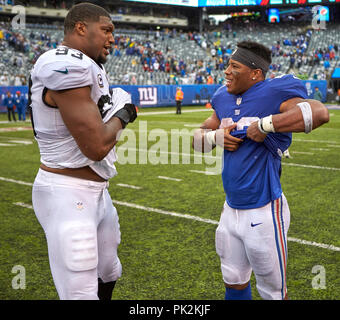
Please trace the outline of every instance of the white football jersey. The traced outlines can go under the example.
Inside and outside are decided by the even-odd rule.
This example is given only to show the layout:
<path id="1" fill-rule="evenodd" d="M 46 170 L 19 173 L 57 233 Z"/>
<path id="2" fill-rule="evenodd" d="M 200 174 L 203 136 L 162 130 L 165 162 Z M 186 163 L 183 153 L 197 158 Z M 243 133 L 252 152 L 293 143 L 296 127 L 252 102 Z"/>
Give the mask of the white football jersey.
<path id="1" fill-rule="evenodd" d="M 29 87 L 29 102 L 32 112 L 32 122 L 34 133 L 40 149 L 41 162 L 47 166 L 53 168 L 78 168 L 86 166 L 90 166 L 96 173 L 105 179 L 109 179 L 117 174 L 114 162 L 118 159 L 114 147 L 102 161 L 93 161 L 88 158 L 82 153 L 73 137 L 65 125 L 58 108 L 48 105 L 45 101 L 45 95 L 48 89 L 55 90 L 62 90 L 90 86 L 91 90 L 91 97 L 98 106 L 103 122 L 107 122 L 119 109 L 123 108 L 126 103 L 131 103 L 131 96 L 126 92 L 119 88 L 110 90 L 105 69 L 102 65 L 98 65 L 96 62 L 80 51 L 64 46 L 60 46 L 55 49 L 46 52 L 40 56 L 32 69 Z"/>

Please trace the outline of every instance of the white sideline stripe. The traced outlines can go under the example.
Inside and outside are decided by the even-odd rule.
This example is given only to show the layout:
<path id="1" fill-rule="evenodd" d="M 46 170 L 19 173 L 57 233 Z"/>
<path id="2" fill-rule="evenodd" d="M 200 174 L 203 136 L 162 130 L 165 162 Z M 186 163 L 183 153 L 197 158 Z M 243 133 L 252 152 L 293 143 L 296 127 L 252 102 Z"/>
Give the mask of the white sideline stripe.
<path id="1" fill-rule="evenodd" d="M 287 237 L 288 241 L 290 241 L 302 244 L 319 247 L 322 248 L 334 251 L 340 251 L 340 247 L 337 247 L 333 245 L 330 245 L 321 243 L 313 242 L 305 240 L 298 239 L 293 237 Z"/>
<path id="2" fill-rule="evenodd" d="M 185 126 L 183 127 L 190 127 L 197 128 L 198 129 L 201 125 L 203 123 L 196 124 L 188 123 L 183 125 Z"/>
<path id="3" fill-rule="evenodd" d="M 191 170 L 189 170 L 189 172 L 198 173 L 208 175 L 215 175 L 220 174 L 220 172 L 216 172 L 215 174 L 215 172 L 207 171 Z"/>
<path id="4" fill-rule="evenodd" d="M 22 202 L 17 202 L 12 204 L 15 204 L 13 205 L 20 206 L 25 208 L 32 209 L 33 211 L 33 206 L 28 204 L 26 204 Z"/>
<path id="5" fill-rule="evenodd" d="M 322 140 L 311 140 L 303 139 L 293 138 L 293 142 L 297 141 L 298 142 L 308 142 L 319 143 L 338 144 L 340 143 L 336 141 Z"/>
<path id="6" fill-rule="evenodd" d="M 314 155 L 314 153 L 310 152 L 305 152 L 295 151 L 290 152 L 293 154 L 301 154 Z"/>
<path id="7" fill-rule="evenodd" d="M 118 183 L 117 185 L 116 183 L 117 186 L 129 188 L 138 190 L 141 189 L 142 189 L 142 187 L 131 185 Z"/>
<path id="8" fill-rule="evenodd" d="M 138 116 L 143 115 L 153 115 L 170 114 L 175 114 L 175 110 L 176 106 L 174 106 L 174 110 L 172 111 L 168 111 L 150 112 L 138 112 Z M 182 113 L 202 112 L 207 111 L 211 111 L 214 109 L 200 109 L 184 110 L 182 109 Z"/>
<path id="9" fill-rule="evenodd" d="M 322 151 L 329 151 L 329 149 L 325 148 L 311 148 L 311 150 Z"/>
<path id="10" fill-rule="evenodd" d="M 183 180 L 181 179 L 179 179 L 170 177 L 162 176 L 158 176 L 159 179 L 169 180 L 174 181 L 178 181 L 179 182 Z"/>
<path id="11" fill-rule="evenodd" d="M 171 152 L 158 150 L 154 150 L 140 149 L 134 148 L 118 147 L 118 152 L 121 148 L 124 152 L 124 150 L 128 150 L 142 152 L 146 152 L 164 154 L 180 155 L 188 157 L 191 156 L 213 159 L 217 159 L 217 157 L 215 156 L 210 156 L 206 154 L 196 153 L 189 154 L 187 153 Z M 311 165 L 306 165 L 294 163 L 288 163 L 282 162 L 282 165 L 301 167 L 315 169 L 327 170 L 340 171 L 340 168 L 327 167 Z M 204 172 L 200 172 L 198 173 L 202 173 Z M 215 174 L 213 173 L 212 173 L 210 174 Z"/>
<path id="12" fill-rule="evenodd" d="M 115 204 L 145 211 L 158 213 L 192 220 L 212 224 L 217 226 L 219 222 L 215 220 L 207 219 L 187 214 L 182 214 L 174 212 L 148 207 L 126 202 L 116 200 L 112 200 L 114 204 Z M 292 237 L 287 237 L 288 241 L 290 241 L 305 245 L 313 246 L 333 251 L 340 251 L 340 247 L 336 247 L 336 246 L 304 240 Z M 19 206 L 26 208 L 33 209 L 32 205 L 27 204 L 20 202 L 18 202 L 13 204 Z"/>
<path id="13" fill-rule="evenodd" d="M 306 168 L 321 169 L 325 170 L 340 171 L 340 168 L 326 167 L 317 166 L 309 165 L 298 164 L 294 163 L 290 163 L 282 162 L 282 165 L 293 166 Z"/>
<path id="14" fill-rule="evenodd" d="M 33 144 L 33 141 L 21 140 L 9 140 L 9 142 L 13 143 L 22 144 L 29 145 Z"/>
<path id="15" fill-rule="evenodd" d="M 33 186 L 33 183 L 30 183 L 22 181 L 12 179 L 1 177 L 0 176 L 0 180 L 8 182 L 11 182 L 23 185 Z"/>

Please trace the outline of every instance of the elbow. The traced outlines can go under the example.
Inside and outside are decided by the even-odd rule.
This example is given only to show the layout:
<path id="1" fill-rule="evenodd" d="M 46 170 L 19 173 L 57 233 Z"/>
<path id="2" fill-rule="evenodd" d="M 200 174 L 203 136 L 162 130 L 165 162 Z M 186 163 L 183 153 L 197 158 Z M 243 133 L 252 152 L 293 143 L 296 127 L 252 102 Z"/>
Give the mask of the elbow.
<path id="1" fill-rule="evenodd" d="M 84 150 L 82 150 L 83 154 L 88 158 L 93 161 L 94 161 L 98 162 L 103 160 L 107 155 L 113 147 L 115 145 L 109 146 L 102 145 L 104 146 L 98 145 L 96 145 L 92 148 L 87 148 Z"/>
<path id="2" fill-rule="evenodd" d="M 326 123 L 328 123 L 330 118 L 328 109 L 325 106 L 321 116 L 320 117 L 323 124 Z"/>
<path id="3" fill-rule="evenodd" d="M 324 106 L 321 108 L 319 108 L 317 115 L 317 119 L 318 126 L 322 125 L 326 123 L 328 123 L 330 118 L 328 109 Z"/>
<path id="4" fill-rule="evenodd" d="M 315 128 L 320 126 L 324 124 L 329 122 L 330 118 L 328 109 L 327 109 L 323 103 L 314 100 L 311 104 L 313 109 L 312 109 L 314 114 L 315 111 L 315 117 L 313 114 L 313 123 L 315 119 Z"/>

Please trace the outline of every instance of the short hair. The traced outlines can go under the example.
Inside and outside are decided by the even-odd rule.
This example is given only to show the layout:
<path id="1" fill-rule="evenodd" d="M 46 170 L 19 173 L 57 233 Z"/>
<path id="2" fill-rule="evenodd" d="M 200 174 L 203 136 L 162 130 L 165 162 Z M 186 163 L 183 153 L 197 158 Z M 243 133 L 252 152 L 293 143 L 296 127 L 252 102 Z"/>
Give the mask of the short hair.
<path id="1" fill-rule="evenodd" d="M 243 41 L 238 43 L 237 42 L 237 47 L 243 48 L 248 50 L 261 57 L 270 64 L 272 62 L 271 55 L 271 51 L 265 46 L 259 43 L 250 41 Z"/>
<path id="2" fill-rule="evenodd" d="M 86 2 L 84 3 L 80 3 L 73 6 L 69 11 L 64 21 L 64 35 L 74 30 L 76 23 L 80 21 L 87 22 L 98 22 L 101 16 L 105 16 L 111 18 L 109 13 L 103 8 L 97 5 L 90 3 Z"/>

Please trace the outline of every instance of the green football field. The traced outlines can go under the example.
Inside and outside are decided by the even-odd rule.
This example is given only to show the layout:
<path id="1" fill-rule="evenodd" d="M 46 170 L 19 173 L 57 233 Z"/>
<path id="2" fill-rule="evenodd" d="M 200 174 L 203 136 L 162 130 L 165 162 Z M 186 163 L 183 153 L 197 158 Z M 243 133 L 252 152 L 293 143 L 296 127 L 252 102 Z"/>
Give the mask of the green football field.
<path id="1" fill-rule="evenodd" d="M 190 147 L 193 130 L 213 112 L 202 107 L 185 107 L 181 115 L 175 115 L 175 108 L 157 108 L 140 110 L 138 119 L 125 130 L 118 145 L 118 175 L 110 180 L 109 191 L 119 214 L 121 233 L 119 254 L 123 267 L 123 273 L 114 290 L 113 300 L 223 300 L 225 291 L 220 270 L 219 259 L 215 251 L 215 232 L 225 198 L 220 175 L 220 149 L 204 156 L 194 153 Z M 288 258 L 287 281 L 289 299 L 295 300 L 311 300 L 340 299 L 340 273 L 340 110 L 330 110 L 330 122 L 309 134 L 293 134 L 293 143 L 289 150 L 292 158 L 282 160 L 282 187 L 290 206 L 291 220 L 288 236 Z M 6 116 L 1 114 L 0 122 L 0 300 L 23 300 L 58 299 L 50 272 L 44 233 L 34 214 L 31 198 L 31 188 L 39 166 L 39 152 L 29 122 L 6 123 Z M 254 275 L 252 277 L 253 299 L 261 299 L 256 290 Z"/>

